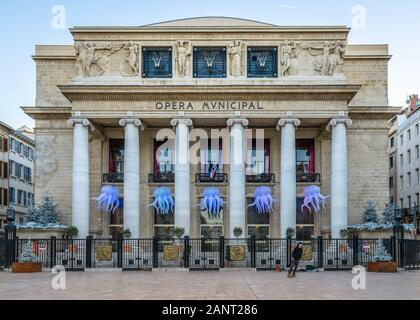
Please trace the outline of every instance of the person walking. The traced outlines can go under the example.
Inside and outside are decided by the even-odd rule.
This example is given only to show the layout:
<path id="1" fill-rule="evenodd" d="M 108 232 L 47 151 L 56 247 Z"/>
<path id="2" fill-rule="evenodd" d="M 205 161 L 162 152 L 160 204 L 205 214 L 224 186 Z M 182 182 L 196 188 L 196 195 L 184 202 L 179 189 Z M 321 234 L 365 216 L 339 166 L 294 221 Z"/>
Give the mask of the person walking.
<path id="1" fill-rule="evenodd" d="M 300 261 L 302 257 L 303 253 L 303 247 L 302 243 L 298 243 L 292 253 L 293 260 L 290 267 L 288 275 L 288 278 L 294 278 L 296 277 L 296 273 L 298 269 Z"/>

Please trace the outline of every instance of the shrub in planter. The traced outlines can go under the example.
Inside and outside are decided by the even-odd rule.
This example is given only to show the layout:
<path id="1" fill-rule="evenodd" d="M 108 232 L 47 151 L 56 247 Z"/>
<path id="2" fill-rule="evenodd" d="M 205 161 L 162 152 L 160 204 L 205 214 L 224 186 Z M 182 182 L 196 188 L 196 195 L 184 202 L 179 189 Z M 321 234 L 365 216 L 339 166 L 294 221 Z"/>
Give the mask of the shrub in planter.
<path id="1" fill-rule="evenodd" d="M 233 231 L 234 236 L 237 238 L 241 237 L 243 233 L 243 229 L 240 227 L 235 227 Z"/>
<path id="2" fill-rule="evenodd" d="M 66 233 L 64 234 L 70 238 L 76 237 L 78 234 L 78 229 L 75 227 L 73 226 L 71 226 L 67 228 L 65 232 Z"/>
<path id="3" fill-rule="evenodd" d="M 292 238 L 295 236 L 296 232 L 294 228 L 288 228 L 286 231 L 286 233 L 287 237 L 291 237 Z"/>
<path id="4" fill-rule="evenodd" d="M 24 249 L 22 253 L 19 257 L 17 262 L 12 264 L 12 272 L 15 273 L 29 273 L 42 272 L 42 263 L 38 262 L 38 258 L 34 253 L 33 242 L 29 241 L 26 244 Z"/>
<path id="5" fill-rule="evenodd" d="M 122 235 L 124 239 L 130 239 L 131 237 L 131 230 L 127 228 L 123 230 Z M 123 244 L 123 251 L 124 253 L 128 253 L 132 252 L 133 248 L 132 245 L 128 244 Z"/>
<path id="6" fill-rule="evenodd" d="M 384 246 L 381 238 L 377 243 L 377 247 L 375 253 L 375 255 L 373 259 L 374 261 L 369 263 L 368 266 L 368 271 L 371 272 L 397 272 L 397 266 L 396 262 L 393 262 L 391 257 Z"/>

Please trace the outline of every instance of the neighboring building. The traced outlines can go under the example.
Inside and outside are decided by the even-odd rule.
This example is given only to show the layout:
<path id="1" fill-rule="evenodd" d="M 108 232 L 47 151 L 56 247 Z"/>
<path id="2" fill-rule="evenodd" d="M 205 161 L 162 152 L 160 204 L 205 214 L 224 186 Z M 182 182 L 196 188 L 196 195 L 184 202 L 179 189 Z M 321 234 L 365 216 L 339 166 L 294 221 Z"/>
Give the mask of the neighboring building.
<path id="1" fill-rule="evenodd" d="M 395 115 L 389 122 L 389 129 L 390 127 L 389 136 L 388 152 L 389 158 L 389 186 L 390 192 L 389 203 L 398 204 L 398 187 L 397 189 L 398 177 L 397 171 L 398 172 L 397 160 L 398 132 L 398 115 Z"/>
<path id="2" fill-rule="evenodd" d="M 36 199 L 49 193 L 58 205 L 63 223 L 76 226 L 80 237 L 91 235 L 100 237 L 115 236 L 124 228 L 129 228 L 133 238 L 165 235 L 176 226 L 185 228 L 185 234 L 192 237 L 225 235 L 233 238 L 233 228 L 242 227 L 245 236 L 256 234 L 260 236 L 285 237 L 287 228 L 297 228 L 297 239 L 308 240 L 319 235 L 338 237 L 342 229 L 359 222 L 363 208 L 371 198 L 381 211 L 389 200 L 388 175 L 388 120 L 398 111 L 388 106 L 388 63 L 391 57 L 387 45 L 348 45 L 348 27 L 283 27 L 241 19 L 209 17 L 174 21 L 139 27 L 79 27 L 71 29 L 75 46 L 36 46 L 34 58 L 37 68 L 37 94 L 35 106 L 22 109 L 36 121 L 37 158 L 35 174 Z M 217 186 L 227 203 L 220 218 L 210 220 L 198 206 L 205 188 Z M 93 200 L 107 184 L 118 187 L 124 207 L 113 215 L 98 210 Z M 318 185 L 324 195 L 332 195 L 321 214 L 301 210 L 305 186 Z M 175 213 L 163 216 L 147 205 L 152 202 L 154 190 L 166 185 L 175 197 Z M 275 200 L 273 213 L 261 216 L 250 206 L 257 186 L 270 186 Z M 189 148 L 200 132 L 211 136 L 211 128 L 230 132 L 232 140 L 215 137 L 212 143 L 201 143 L 198 164 L 187 165 Z M 176 129 L 163 153 L 157 152 L 162 144 L 156 138 L 161 129 L 171 132 Z M 246 128 L 251 129 L 255 138 L 257 129 L 264 129 L 264 139 L 244 139 Z M 232 154 L 224 142 L 231 143 Z"/>
<path id="3" fill-rule="evenodd" d="M 9 135 L 9 206 L 15 209 L 16 215 L 16 223 L 24 223 L 27 209 L 34 200 L 34 185 L 33 174 L 35 166 L 35 148 L 34 131 L 25 126 L 15 130 L 11 131 Z"/>
<path id="4" fill-rule="evenodd" d="M 396 183 L 397 197 L 394 202 L 404 209 L 408 209 L 420 204 L 420 102 L 417 95 L 411 95 L 409 102 L 409 106 L 402 111 L 398 116 L 397 124 L 398 128 L 395 142 L 397 145 L 396 154 Z"/>
<path id="5" fill-rule="evenodd" d="M 7 223 L 6 217 L 8 205 L 8 190 L 9 186 L 8 175 L 9 151 L 9 134 L 13 129 L 13 128 L 4 123 L 0 121 L 0 234 Z"/>

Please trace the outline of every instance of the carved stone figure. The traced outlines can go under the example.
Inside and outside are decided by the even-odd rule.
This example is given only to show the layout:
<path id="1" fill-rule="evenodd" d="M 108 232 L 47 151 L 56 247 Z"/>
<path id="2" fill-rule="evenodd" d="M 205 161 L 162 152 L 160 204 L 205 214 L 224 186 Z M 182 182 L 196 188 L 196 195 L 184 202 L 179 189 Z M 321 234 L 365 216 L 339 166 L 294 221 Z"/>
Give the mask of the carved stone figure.
<path id="1" fill-rule="evenodd" d="M 296 58 L 296 49 L 297 49 L 294 43 L 294 42 L 286 40 L 283 45 L 281 49 L 280 55 L 281 71 L 282 76 L 286 76 L 290 75 L 290 69 L 292 65 L 292 58 Z"/>
<path id="2" fill-rule="evenodd" d="M 124 47 L 128 52 L 128 57 L 125 61 L 128 65 L 130 69 L 132 77 L 133 76 L 138 75 L 139 71 L 139 46 L 132 41 L 129 41 Z"/>
<path id="3" fill-rule="evenodd" d="M 235 41 L 228 45 L 228 51 L 230 59 L 230 75 L 233 76 L 239 76 L 243 75 L 242 60 L 242 42 L 240 41 Z"/>
<path id="4" fill-rule="evenodd" d="M 188 72 L 188 68 L 190 63 L 192 53 L 192 49 L 191 42 L 187 41 L 183 40 L 185 41 L 178 41 L 176 46 L 177 48 L 177 59 L 178 76 L 183 77 L 187 76 Z"/>
<path id="5" fill-rule="evenodd" d="M 110 43 L 105 43 L 99 44 L 91 42 L 77 42 L 75 45 L 76 57 L 76 61 L 77 67 L 79 71 L 79 75 L 88 76 L 99 76 L 105 73 L 108 69 L 110 65 L 110 56 L 117 51 L 121 49 L 121 46 L 117 47 L 113 47 Z M 93 66 L 97 66 L 94 71 Z"/>
<path id="6" fill-rule="evenodd" d="M 333 52 L 330 56 L 329 61 L 329 75 L 332 76 L 335 74 L 336 70 L 340 72 L 342 71 L 341 68 L 344 64 L 344 57 L 346 50 L 346 45 L 344 41 L 337 41 L 333 50 Z M 340 70 L 337 69 L 340 67 Z"/>

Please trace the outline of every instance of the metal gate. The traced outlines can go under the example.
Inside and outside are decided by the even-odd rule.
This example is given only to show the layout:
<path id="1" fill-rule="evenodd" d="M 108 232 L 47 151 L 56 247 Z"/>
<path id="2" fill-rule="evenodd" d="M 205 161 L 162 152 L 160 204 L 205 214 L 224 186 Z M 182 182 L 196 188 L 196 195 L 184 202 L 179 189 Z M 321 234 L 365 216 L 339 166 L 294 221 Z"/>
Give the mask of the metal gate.
<path id="1" fill-rule="evenodd" d="M 325 270 L 351 270 L 354 265 L 353 253 L 354 255 L 353 241 L 344 239 L 323 239 L 323 265 Z"/>
<path id="2" fill-rule="evenodd" d="M 4 239 L 0 239 L 0 270 L 4 268 L 5 266 L 5 241 Z"/>
<path id="3" fill-rule="evenodd" d="M 221 250 L 221 239 L 211 239 L 201 238 L 199 239 L 189 239 L 189 244 L 186 251 L 187 257 L 189 257 L 189 266 L 190 270 L 218 270 L 221 266 L 220 262 L 224 259 Z"/>
<path id="4" fill-rule="evenodd" d="M 291 242 L 286 239 L 265 239 L 263 240 L 255 240 L 255 266 L 257 270 L 275 270 L 278 266 L 282 269 L 286 269 L 290 263 Z"/>
<path id="5" fill-rule="evenodd" d="M 404 259 L 405 269 L 408 270 L 419 270 L 420 268 L 420 241 L 418 240 L 404 240 Z"/>
<path id="6" fill-rule="evenodd" d="M 122 268 L 126 271 L 135 270 L 151 270 L 153 267 L 153 261 L 154 257 L 153 250 L 154 243 L 153 239 L 120 239 L 121 247 L 120 251 L 121 257 L 121 264 Z"/>
<path id="7" fill-rule="evenodd" d="M 66 270 L 71 271 L 83 271 L 86 267 L 86 261 L 87 239 L 57 239 L 52 247 L 53 255 L 55 252 L 55 261 L 54 265 L 59 265 L 63 266 Z"/>

